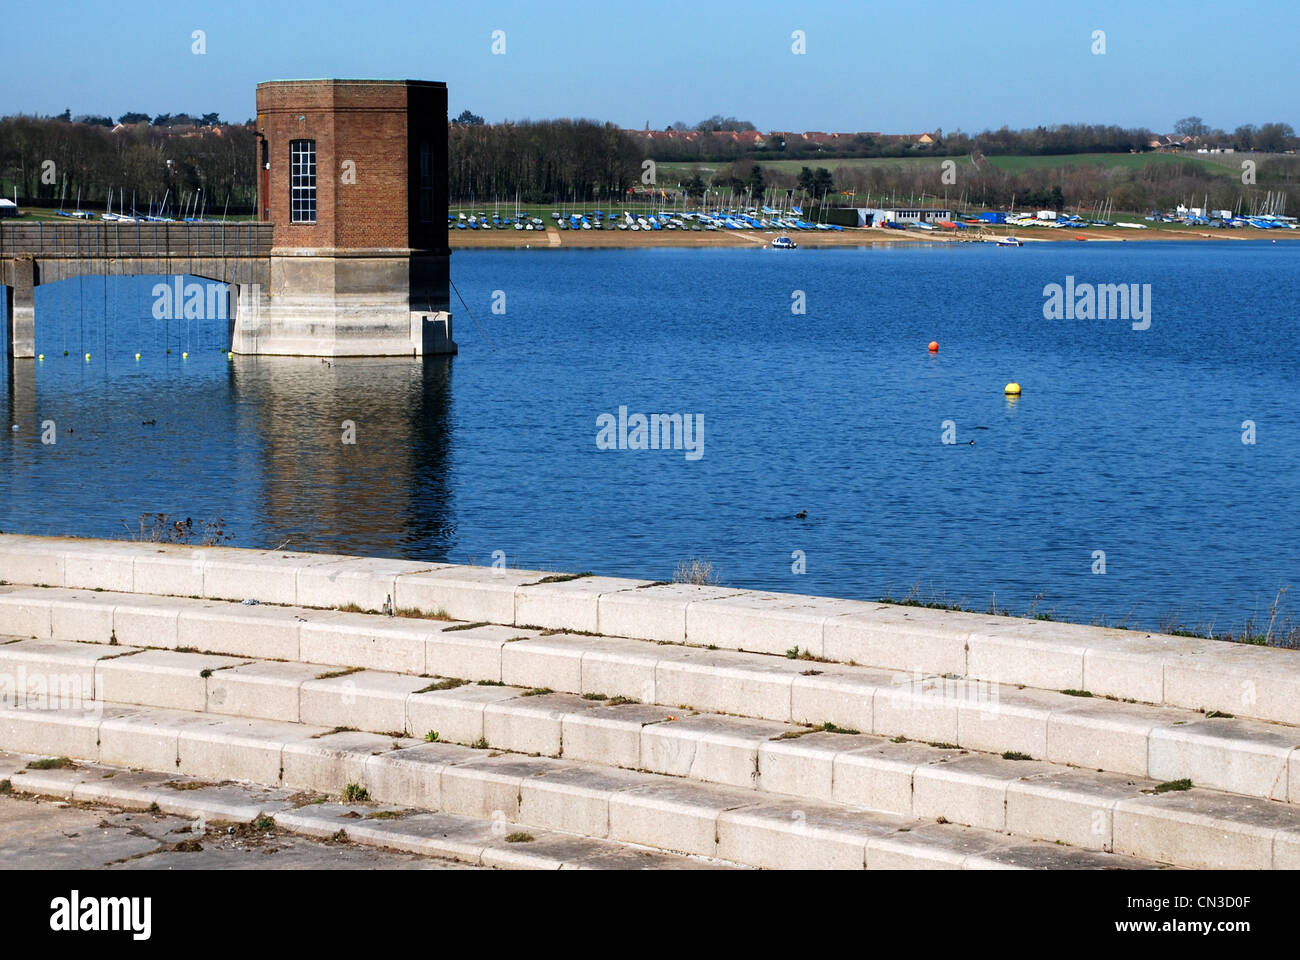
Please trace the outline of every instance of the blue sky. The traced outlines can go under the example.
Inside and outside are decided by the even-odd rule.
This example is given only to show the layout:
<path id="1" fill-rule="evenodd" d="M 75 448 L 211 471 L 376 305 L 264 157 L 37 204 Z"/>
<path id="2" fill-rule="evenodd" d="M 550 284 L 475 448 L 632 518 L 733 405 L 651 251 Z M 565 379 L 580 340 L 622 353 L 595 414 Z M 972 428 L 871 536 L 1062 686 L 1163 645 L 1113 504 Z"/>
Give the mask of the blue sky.
<path id="1" fill-rule="evenodd" d="M 490 120 L 586 116 L 636 128 L 697 121 L 718 112 L 750 120 L 762 129 L 906 132 L 1100 121 L 1168 131 L 1178 118 L 1195 113 L 1215 127 L 1280 120 L 1300 127 L 1294 68 L 1300 4 L 1292 0 L 1245 3 L 1196 0 L 1026 0 L 915 0 L 909 3 L 766 0 L 629 3 L 622 0 L 465 3 L 364 0 L 72 3 L 42 2 L 6 4 L 0 72 L 0 113 L 41 113 L 208 112 L 243 121 L 254 114 L 254 86 L 259 80 L 308 77 L 414 78 L 447 81 L 453 115 L 466 107 Z M 505 31 L 505 55 L 491 53 L 494 30 Z M 192 53 L 194 30 L 205 31 L 206 54 Z M 1105 54 L 1092 53 L 1094 30 L 1105 31 Z M 791 53 L 796 29 L 806 36 L 806 54 Z"/>

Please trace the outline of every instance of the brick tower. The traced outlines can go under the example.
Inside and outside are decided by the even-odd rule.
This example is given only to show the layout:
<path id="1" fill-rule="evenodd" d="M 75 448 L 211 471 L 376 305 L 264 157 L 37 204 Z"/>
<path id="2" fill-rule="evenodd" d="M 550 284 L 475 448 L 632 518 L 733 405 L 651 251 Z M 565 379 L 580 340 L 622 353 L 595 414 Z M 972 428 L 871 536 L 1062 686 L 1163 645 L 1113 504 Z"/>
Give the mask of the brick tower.
<path id="1" fill-rule="evenodd" d="M 447 91 L 443 82 L 362 80 L 297 80 L 260 83 L 256 95 L 259 145 L 258 218 L 274 223 L 269 290 L 240 287 L 233 341 L 235 352 L 311 356 L 391 356 L 457 352 L 451 331 L 447 218 Z"/>

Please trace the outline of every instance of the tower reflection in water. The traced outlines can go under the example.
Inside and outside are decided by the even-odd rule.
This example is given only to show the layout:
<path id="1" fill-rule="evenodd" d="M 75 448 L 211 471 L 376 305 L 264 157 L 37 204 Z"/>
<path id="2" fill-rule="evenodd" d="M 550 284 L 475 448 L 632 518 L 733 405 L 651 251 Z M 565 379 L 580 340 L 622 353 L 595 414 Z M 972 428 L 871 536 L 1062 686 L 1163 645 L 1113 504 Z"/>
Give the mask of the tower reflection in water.
<path id="1" fill-rule="evenodd" d="M 418 360 L 352 358 L 329 361 L 312 358 L 236 358 L 230 365 L 231 394 L 237 405 L 238 455 L 251 458 L 240 473 L 261 477 L 261 494 L 248 511 L 256 515 L 260 539 L 296 549 L 439 560 L 450 552 L 456 535 L 449 470 L 452 414 L 451 385 L 453 357 L 433 356 Z"/>

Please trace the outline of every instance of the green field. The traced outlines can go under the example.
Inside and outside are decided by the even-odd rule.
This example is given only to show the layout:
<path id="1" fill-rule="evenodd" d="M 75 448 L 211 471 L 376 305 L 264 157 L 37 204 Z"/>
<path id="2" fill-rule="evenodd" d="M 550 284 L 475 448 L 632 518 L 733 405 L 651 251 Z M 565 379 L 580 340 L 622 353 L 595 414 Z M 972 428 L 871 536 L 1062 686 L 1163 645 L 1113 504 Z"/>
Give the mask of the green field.
<path id="1" fill-rule="evenodd" d="M 839 169 L 859 169 L 873 167 L 883 167 L 938 168 L 943 158 L 923 157 L 902 158 L 839 158 L 799 160 L 759 160 L 755 161 L 765 170 L 798 174 L 804 166 L 814 169 L 824 167 L 833 172 Z M 661 162 L 657 164 L 657 179 L 661 185 L 673 185 L 679 181 L 686 182 L 697 170 L 706 180 L 725 164 L 720 161 L 704 162 Z M 951 158 L 963 162 L 966 158 Z"/>
<path id="2" fill-rule="evenodd" d="M 1062 168 L 1077 166 L 1100 166 L 1108 168 L 1141 168 L 1149 164 L 1190 166 L 1225 176 L 1237 176 L 1242 158 L 1249 158 L 1261 163 L 1275 156 L 1268 154 L 1173 154 L 1153 153 L 1095 153 L 1031 156 L 1008 155 L 987 157 L 987 162 L 996 169 L 1015 174 L 1029 169 Z M 814 169 L 824 167 L 833 172 L 839 169 L 900 168 L 938 168 L 944 160 L 955 160 L 959 168 L 970 165 L 970 157 L 932 157 L 839 158 L 787 160 L 756 160 L 766 170 L 797 174 L 804 166 Z M 665 185 L 687 180 L 696 172 L 707 178 L 725 164 L 720 161 L 704 162 L 662 162 L 657 164 L 658 180 Z"/>
<path id="3" fill-rule="evenodd" d="M 1230 168 L 1225 162 L 1210 159 L 1210 155 L 1153 153 L 1133 154 L 1098 154 L 1094 153 L 1050 156 L 993 156 L 987 158 L 988 162 L 997 169 L 1012 173 L 1017 173 L 1031 169 L 1056 168 L 1083 166 L 1102 166 L 1108 168 L 1120 168 L 1137 169 L 1153 164 L 1192 167 L 1221 175 L 1230 175 Z M 1229 162 L 1236 155 L 1227 155 Z M 1219 158 L 1225 155 L 1212 155 Z"/>

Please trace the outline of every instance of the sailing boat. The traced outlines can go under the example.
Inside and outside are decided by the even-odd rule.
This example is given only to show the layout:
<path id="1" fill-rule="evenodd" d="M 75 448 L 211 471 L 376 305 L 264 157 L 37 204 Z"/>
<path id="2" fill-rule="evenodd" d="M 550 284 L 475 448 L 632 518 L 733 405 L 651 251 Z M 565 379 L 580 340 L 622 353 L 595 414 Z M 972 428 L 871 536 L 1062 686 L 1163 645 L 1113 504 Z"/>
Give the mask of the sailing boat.
<path id="1" fill-rule="evenodd" d="M 1006 236 L 998 238 L 995 242 L 997 246 L 1008 247 L 1019 247 L 1023 246 L 1023 242 L 1014 236 L 1014 232 L 1009 232 Z M 1014 216 L 1015 204 L 1015 196 L 1013 195 L 1011 206 L 1012 214 Z"/>

